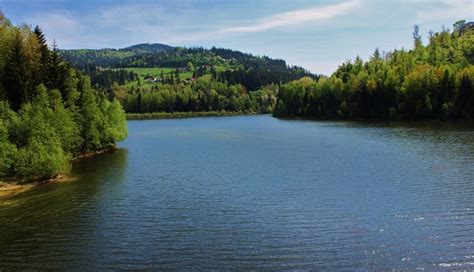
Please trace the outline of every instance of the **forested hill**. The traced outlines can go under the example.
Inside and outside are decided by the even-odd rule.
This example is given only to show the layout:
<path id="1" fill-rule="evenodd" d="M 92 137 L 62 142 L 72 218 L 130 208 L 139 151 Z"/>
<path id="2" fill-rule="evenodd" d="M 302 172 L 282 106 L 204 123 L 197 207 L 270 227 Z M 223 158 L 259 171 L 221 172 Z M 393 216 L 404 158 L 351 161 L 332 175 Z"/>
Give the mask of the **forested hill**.
<path id="1" fill-rule="evenodd" d="M 474 119 L 474 24 L 460 21 L 454 24 L 452 31 L 445 29 L 436 33 L 429 31 L 429 44 L 423 45 L 419 28 L 415 26 L 413 50 L 400 49 L 383 54 L 376 50 L 370 60 L 364 61 L 358 57 L 353 61 L 343 62 L 331 77 L 322 77 L 318 81 L 306 78 L 283 85 L 279 90 L 277 105 L 274 112 L 274 116 L 287 117 L 298 116 L 314 118 L 369 119 L 455 119 Z"/>
<path id="2" fill-rule="evenodd" d="M 144 44 L 139 44 L 133 45 L 119 50 L 126 52 L 133 52 L 137 54 L 153 53 L 157 53 L 169 50 L 173 48 L 173 47 L 168 45 L 157 43 L 142 43 Z"/>
<path id="3" fill-rule="evenodd" d="M 146 43 L 144 44 L 139 44 L 120 49 L 105 48 L 103 49 L 81 49 L 59 50 L 59 51 L 65 59 L 72 63 L 79 68 L 91 64 L 103 67 L 119 67 L 123 64 L 124 65 L 131 61 L 131 58 L 147 54 L 155 54 L 173 49 L 173 47 L 167 45 L 156 43 L 152 44 Z"/>
<path id="4" fill-rule="evenodd" d="M 87 49 L 61 50 L 61 55 L 79 69 L 86 71 L 99 69 L 134 68 L 154 68 L 185 69 L 190 62 L 196 69 L 197 74 L 193 75 L 193 79 L 206 72 L 197 70 L 201 69 L 216 68 L 215 75 L 216 80 L 233 84 L 241 84 L 251 91 L 266 85 L 284 83 L 306 76 L 314 78 L 318 77 L 301 67 L 287 65 L 286 61 L 279 59 L 274 59 L 264 56 L 258 56 L 229 49 L 215 48 L 208 49 L 202 48 L 194 48 L 172 47 L 160 44 L 140 44 L 121 49 L 107 49 L 93 50 Z"/>

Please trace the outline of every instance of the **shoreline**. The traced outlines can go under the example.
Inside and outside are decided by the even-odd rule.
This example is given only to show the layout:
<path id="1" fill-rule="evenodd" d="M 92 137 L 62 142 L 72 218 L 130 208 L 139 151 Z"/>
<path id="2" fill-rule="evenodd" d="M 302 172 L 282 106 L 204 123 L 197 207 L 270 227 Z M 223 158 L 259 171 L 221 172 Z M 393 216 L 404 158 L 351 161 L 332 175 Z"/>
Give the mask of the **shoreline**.
<path id="1" fill-rule="evenodd" d="M 90 158 L 99 155 L 103 154 L 117 150 L 117 148 L 116 146 L 112 146 L 101 150 L 88 152 L 84 152 L 75 157 L 73 157 L 71 161 L 73 161 L 81 159 Z"/>
<path id="2" fill-rule="evenodd" d="M 415 123 L 413 124 L 420 123 L 442 123 L 463 124 L 474 124 L 474 119 L 413 119 L 387 119 L 379 118 L 381 119 L 372 118 L 374 119 L 354 118 L 355 119 L 347 118 L 328 118 L 316 117 L 294 116 L 280 116 L 270 115 L 274 118 L 285 120 L 298 120 L 305 121 L 338 122 L 348 122 L 367 123 L 365 122 L 371 123 L 375 122 L 386 123 Z"/>
<path id="3" fill-rule="evenodd" d="M 201 111 L 197 112 L 164 112 L 142 113 L 126 113 L 126 120 L 137 120 L 160 119 L 179 119 L 186 118 L 207 117 L 233 116 L 246 115 L 256 115 L 261 113 L 253 112 L 239 111 L 235 112 L 213 111 Z"/>
<path id="4" fill-rule="evenodd" d="M 44 180 L 33 181 L 31 182 L 22 183 L 15 178 L 11 178 L 1 181 L 0 182 L 0 199 L 18 194 L 28 191 L 37 186 L 47 184 L 59 183 L 74 179 L 71 175 L 61 174 L 55 177 Z"/>
<path id="5" fill-rule="evenodd" d="M 17 177 L 0 177 L 0 199 L 21 193 L 25 192 L 37 186 L 41 185 L 57 183 L 73 180 L 75 179 L 73 176 L 67 173 L 61 173 L 53 177 L 46 179 L 41 179 L 29 181 L 25 181 L 24 179 Z M 89 158 L 117 150 L 116 146 L 108 148 L 102 150 L 91 152 L 85 152 L 71 159 L 71 162 L 82 159 L 86 159 Z"/>

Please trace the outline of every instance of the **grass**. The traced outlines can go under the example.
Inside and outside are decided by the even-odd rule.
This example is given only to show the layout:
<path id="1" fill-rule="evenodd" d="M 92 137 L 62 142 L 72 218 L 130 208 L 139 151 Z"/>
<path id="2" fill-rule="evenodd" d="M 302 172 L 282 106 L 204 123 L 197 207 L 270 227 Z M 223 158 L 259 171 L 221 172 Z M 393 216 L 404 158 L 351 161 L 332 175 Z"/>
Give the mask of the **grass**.
<path id="1" fill-rule="evenodd" d="M 144 78 L 147 74 L 151 74 L 152 76 L 160 78 L 159 77 L 161 76 L 161 72 L 163 72 L 165 76 L 168 76 L 175 73 L 176 68 L 160 68 L 157 67 L 153 68 L 122 68 L 128 71 L 131 71 L 139 75 L 142 80 L 144 80 Z M 183 79 L 191 78 L 193 73 L 194 72 L 188 71 L 186 72 L 180 72 L 180 78 Z"/>
<path id="2" fill-rule="evenodd" d="M 161 78 L 161 72 L 163 72 L 164 76 L 168 77 L 172 74 L 174 75 L 176 68 L 164 67 L 163 68 L 157 67 L 152 68 L 132 67 L 126 68 L 116 68 L 118 69 L 122 69 L 133 72 L 139 75 L 141 81 L 144 86 L 156 86 L 162 84 L 158 82 L 149 83 L 145 82 L 145 77 L 148 73 L 156 78 Z M 191 71 L 187 71 L 185 72 L 180 72 L 180 79 L 187 79 L 192 78 L 193 72 Z M 214 66 L 217 72 L 225 71 L 227 69 L 223 66 Z M 129 87 L 137 85 L 137 81 L 133 81 L 126 84 L 125 86 Z"/>

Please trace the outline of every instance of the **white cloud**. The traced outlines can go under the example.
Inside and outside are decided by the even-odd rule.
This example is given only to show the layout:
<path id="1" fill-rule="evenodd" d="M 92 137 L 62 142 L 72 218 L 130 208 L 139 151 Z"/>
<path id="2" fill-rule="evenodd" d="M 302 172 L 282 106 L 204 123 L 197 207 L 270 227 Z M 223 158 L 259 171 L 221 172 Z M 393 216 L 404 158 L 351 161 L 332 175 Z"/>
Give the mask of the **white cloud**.
<path id="1" fill-rule="evenodd" d="M 26 20 L 28 21 L 38 23 L 48 35 L 49 39 L 55 38 L 63 48 L 77 47 L 116 46 L 148 41 L 176 44 L 207 40 L 239 33 L 253 33 L 294 26 L 298 27 L 325 21 L 346 14 L 361 4 L 362 0 L 344 0 L 335 4 L 318 5 L 299 10 L 295 10 L 276 14 L 261 18 L 256 18 L 243 21 L 230 18 L 219 17 L 213 21 L 205 20 L 201 23 L 195 25 L 195 18 L 202 16 L 199 10 L 194 9 L 190 6 L 177 10 L 172 7 L 155 3 L 151 4 L 138 3 L 117 5 L 101 8 L 84 15 L 62 10 L 45 13 L 38 13 Z"/>
<path id="2" fill-rule="evenodd" d="M 359 0 L 350 0 L 338 4 L 312 7 L 311 8 L 287 12 L 282 13 L 258 20 L 247 26 L 232 27 L 230 28 L 222 29 L 221 32 L 259 32 L 281 27 L 282 27 L 326 20 L 346 13 L 360 5 L 361 1 Z"/>
<path id="3" fill-rule="evenodd" d="M 28 21 L 32 22 L 36 25 L 39 25 L 44 32 L 48 38 L 51 43 L 54 38 L 61 43 L 60 46 L 69 46 L 75 44 L 75 37 L 79 37 L 86 28 L 77 20 L 73 14 L 67 11 L 55 11 L 47 14 L 36 15 L 29 18 Z"/>
<path id="4" fill-rule="evenodd" d="M 246 26 L 235 26 L 227 27 L 211 31 L 195 32 L 176 36 L 164 41 L 168 43 L 176 43 L 207 39 L 217 36 L 228 35 L 234 33 L 252 33 L 261 32 L 284 27 L 302 25 L 306 23 L 311 23 L 329 20 L 333 18 L 347 13 L 361 4 L 362 0 L 347 0 L 347 1 L 336 4 L 321 6 L 316 6 L 304 9 L 286 12 L 277 14 L 263 18 L 254 19 L 246 23 Z"/>

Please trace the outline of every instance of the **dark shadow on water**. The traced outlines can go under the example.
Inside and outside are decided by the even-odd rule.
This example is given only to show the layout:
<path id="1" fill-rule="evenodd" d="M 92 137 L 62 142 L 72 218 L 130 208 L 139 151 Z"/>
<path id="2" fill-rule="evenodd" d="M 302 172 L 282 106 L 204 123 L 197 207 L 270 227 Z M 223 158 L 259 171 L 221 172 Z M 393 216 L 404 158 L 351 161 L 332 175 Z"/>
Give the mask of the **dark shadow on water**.
<path id="1" fill-rule="evenodd" d="M 73 162 L 72 179 L 56 183 L 39 185 L 28 191 L 3 200 L 0 204 L 0 269 L 24 269 L 57 268 L 67 264 L 71 258 L 80 262 L 80 254 L 91 254 L 82 251 L 81 245 L 89 243 L 84 233 L 93 232 L 95 222 L 100 219 L 100 211 L 97 204 L 108 189 L 119 185 L 125 181 L 125 175 L 127 167 L 127 149 L 119 149 L 112 152 Z M 76 248 L 77 252 L 70 252 L 71 247 Z M 86 238 L 83 240 L 78 240 L 74 237 Z"/>

